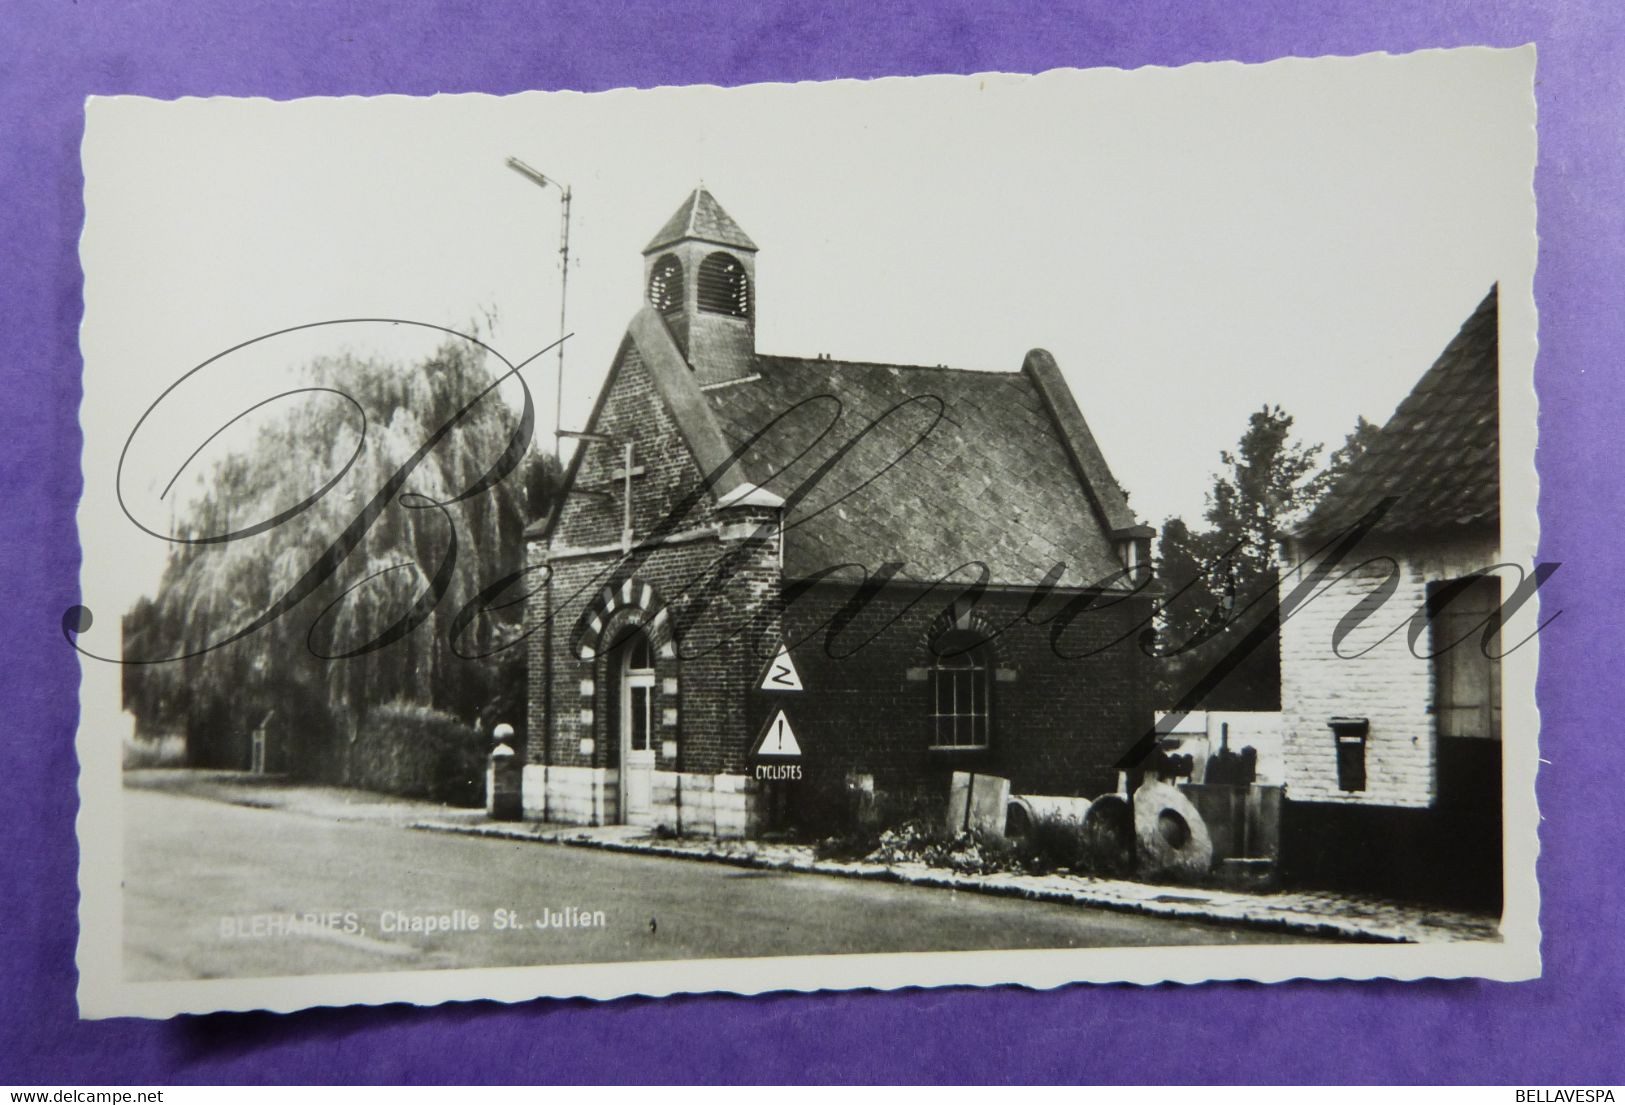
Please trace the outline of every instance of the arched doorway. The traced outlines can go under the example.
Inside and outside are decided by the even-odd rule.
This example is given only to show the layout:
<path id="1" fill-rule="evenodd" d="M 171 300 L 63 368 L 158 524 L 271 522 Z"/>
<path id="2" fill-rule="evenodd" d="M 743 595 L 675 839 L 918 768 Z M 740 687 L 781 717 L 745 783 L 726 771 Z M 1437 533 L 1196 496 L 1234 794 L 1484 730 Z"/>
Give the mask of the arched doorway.
<path id="1" fill-rule="evenodd" d="M 615 682 L 619 755 L 619 820 L 628 824 L 646 823 L 652 813 L 652 777 L 655 761 L 654 701 L 655 675 L 655 650 L 642 627 L 628 628 L 611 655 L 611 666 L 617 677 Z"/>
<path id="2" fill-rule="evenodd" d="M 655 766 L 661 761 L 676 765 L 678 666 L 672 621 L 665 603 L 653 585 L 632 576 L 604 585 L 580 616 L 574 631 L 574 656 L 591 665 L 581 673 L 582 723 L 590 727 L 591 743 L 582 741 L 582 755 L 592 757 L 596 769 L 609 769 L 598 785 L 594 818 L 607 823 L 656 824 Z"/>

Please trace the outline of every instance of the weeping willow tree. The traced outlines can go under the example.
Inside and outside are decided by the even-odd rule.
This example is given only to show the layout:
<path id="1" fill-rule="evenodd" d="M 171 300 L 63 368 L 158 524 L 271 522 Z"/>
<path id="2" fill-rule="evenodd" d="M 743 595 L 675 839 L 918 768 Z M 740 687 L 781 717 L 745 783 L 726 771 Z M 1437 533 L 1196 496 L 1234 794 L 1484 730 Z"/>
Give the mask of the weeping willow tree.
<path id="1" fill-rule="evenodd" d="M 249 444 L 214 461 L 177 523 L 180 540 L 153 599 L 138 604 L 125 621 L 126 660 L 143 660 L 126 682 L 127 703 L 149 730 L 182 728 L 190 746 L 219 749 L 223 733 L 241 745 L 246 730 L 273 709 L 300 731 L 302 768 L 315 775 L 332 772 L 332 746 L 357 730 L 369 709 L 390 702 L 430 707 L 467 721 L 522 676 L 522 649 L 501 647 L 518 636 L 519 604 L 478 617 L 453 634 L 453 622 L 483 588 L 519 568 L 533 484 L 551 475 L 529 458 L 530 426 L 491 389 L 496 377 L 476 344 L 452 341 L 412 369 L 347 355 L 322 359 L 306 367 L 299 395 L 259 425 Z M 194 753 L 194 763 L 240 761 L 241 755 Z"/>

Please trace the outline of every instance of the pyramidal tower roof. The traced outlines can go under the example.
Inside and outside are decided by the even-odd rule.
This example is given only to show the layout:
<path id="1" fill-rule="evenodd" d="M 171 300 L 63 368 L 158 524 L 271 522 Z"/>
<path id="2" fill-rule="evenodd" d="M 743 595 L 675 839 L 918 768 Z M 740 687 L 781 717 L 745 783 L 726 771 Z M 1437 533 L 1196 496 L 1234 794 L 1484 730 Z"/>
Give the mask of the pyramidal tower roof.
<path id="1" fill-rule="evenodd" d="M 643 252 L 647 254 L 681 240 L 695 239 L 744 250 L 756 251 L 757 247 L 702 183 L 682 204 L 650 242 Z"/>

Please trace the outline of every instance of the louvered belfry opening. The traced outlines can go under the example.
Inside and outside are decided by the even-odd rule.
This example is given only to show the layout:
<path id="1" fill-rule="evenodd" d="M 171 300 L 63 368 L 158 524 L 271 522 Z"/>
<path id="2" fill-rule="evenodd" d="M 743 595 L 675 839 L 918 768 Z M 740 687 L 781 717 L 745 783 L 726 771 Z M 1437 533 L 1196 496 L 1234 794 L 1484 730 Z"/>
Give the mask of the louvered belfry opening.
<path id="1" fill-rule="evenodd" d="M 754 323 L 755 244 L 702 186 L 693 192 L 643 250 L 645 293 L 651 310 L 661 317 L 671 338 L 702 387 L 746 378 L 755 372 Z"/>
<path id="2" fill-rule="evenodd" d="M 648 288 L 648 301 L 656 310 L 668 315 L 682 311 L 684 307 L 684 276 L 681 261 L 674 255 L 668 253 L 659 258 L 654 265 Z"/>
<path id="3" fill-rule="evenodd" d="M 710 254 L 700 265 L 697 280 L 697 306 L 703 311 L 748 319 L 751 315 L 750 289 L 745 267 L 733 256 L 720 251 Z"/>

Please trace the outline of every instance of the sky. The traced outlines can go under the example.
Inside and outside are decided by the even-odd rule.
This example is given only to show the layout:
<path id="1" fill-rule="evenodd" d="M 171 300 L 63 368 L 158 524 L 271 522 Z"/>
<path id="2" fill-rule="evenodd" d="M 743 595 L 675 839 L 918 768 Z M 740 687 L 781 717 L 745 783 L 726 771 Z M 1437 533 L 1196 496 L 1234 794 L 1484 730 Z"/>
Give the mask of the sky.
<path id="1" fill-rule="evenodd" d="M 110 474 L 135 418 L 179 375 L 229 347 L 271 331 L 332 318 L 385 317 L 470 329 L 517 362 L 559 337 L 558 197 L 505 167 L 513 155 L 573 188 L 564 425 L 580 427 L 642 294 L 642 247 L 701 181 L 757 243 L 757 349 L 774 353 L 1016 371 L 1030 348 L 1050 349 L 1140 518 L 1200 517 L 1213 471 L 1260 405 L 1277 403 L 1294 415 L 1301 439 L 1336 446 L 1360 416 L 1383 422 L 1496 280 L 1526 295 L 1532 278 L 1534 130 L 1529 52 L 1460 50 L 1407 55 L 1112 70 L 579 93 L 273 100 L 95 98 L 87 105 L 85 266 L 86 601 L 97 588 L 96 549 L 118 549 L 118 586 L 150 589 L 166 545 L 134 530 L 112 504 Z M 421 357 L 438 335 L 404 326 L 311 329 L 225 360 L 152 441 L 184 457 L 213 413 L 281 391 L 293 365 L 326 352 Z M 555 361 L 547 356 L 526 370 L 550 448 Z M 162 523 L 151 488 L 135 512 Z"/>

